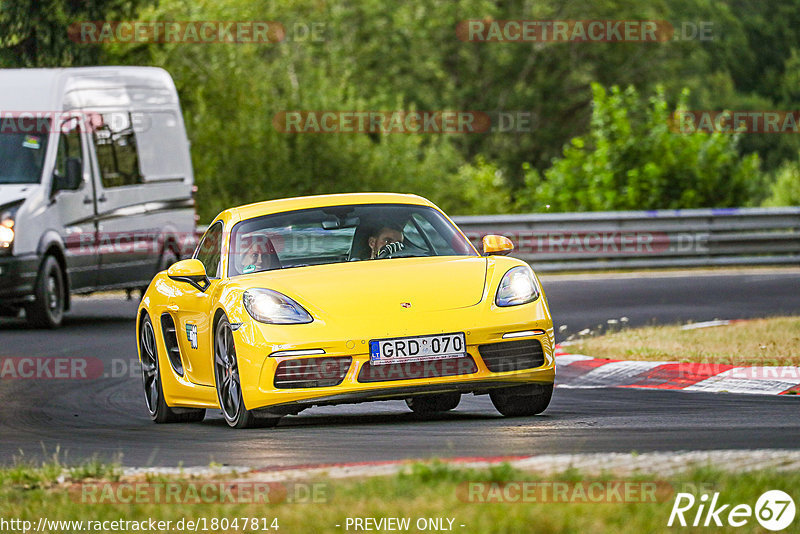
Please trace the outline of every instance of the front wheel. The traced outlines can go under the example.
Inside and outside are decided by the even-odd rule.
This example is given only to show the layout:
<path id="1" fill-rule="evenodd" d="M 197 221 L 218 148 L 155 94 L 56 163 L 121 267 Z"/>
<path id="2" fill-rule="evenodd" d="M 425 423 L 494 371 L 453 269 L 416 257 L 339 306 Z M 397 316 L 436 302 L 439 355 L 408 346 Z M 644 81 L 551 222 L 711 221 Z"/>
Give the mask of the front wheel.
<path id="1" fill-rule="evenodd" d="M 149 315 L 144 315 L 140 329 L 140 338 L 141 362 L 145 400 L 151 419 L 157 423 L 199 422 L 205 418 L 205 409 L 191 408 L 171 408 L 166 403 L 163 391 L 156 339 L 152 322 Z"/>
<path id="2" fill-rule="evenodd" d="M 529 416 L 535 415 L 544 411 L 549 406 L 553 391 L 553 384 L 531 384 L 529 385 L 496 389 L 490 392 L 490 397 L 496 409 L 503 415 L 508 417 Z"/>
<path id="3" fill-rule="evenodd" d="M 34 294 L 34 301 L 26 305 L 26 319 L 33 327 L 53 329 L 59 327 L 63 319 L 66 297 L 66 289 L 65 276 L 60 265 L 53 256 L 46 256 L 40 268 L 37 278 Z"/>
<path id="4" fill-rule="evenodd" d="M 281 417 L 256 417 L 251 410 L 247 410 L 244 404 L 233 333 L 228 319 L 223 316 L 220 320 L 215 330 L 214 345 L 214 366 L 215 382 L 220 406 L 225 419 L 231 428 L 275 427 Z"/>
<path id="5" fill-rule="evenodd" d="M 415 413 L 419 415 L 427 415 L 454 410 L 458 405 L 462 395 L 456 391 L 451 393 L 447 393 L 424 395 L 408 398 L 405 401 L 408 407 Z"/>

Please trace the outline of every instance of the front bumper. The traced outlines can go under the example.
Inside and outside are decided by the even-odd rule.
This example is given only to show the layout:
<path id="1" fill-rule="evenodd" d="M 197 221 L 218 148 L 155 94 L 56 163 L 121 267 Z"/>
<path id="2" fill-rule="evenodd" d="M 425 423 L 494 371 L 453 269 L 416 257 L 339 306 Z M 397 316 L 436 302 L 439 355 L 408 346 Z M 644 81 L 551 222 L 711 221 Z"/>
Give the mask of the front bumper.
<path id="1" fill-rule="evenodd" d="M 7 303 L 13 303 L 29 301 L 33 298 L 36 278 L 40 259 L 34 254 L 23 256 L 0 256 L 0 301 Z"/>
<path id="2" fill-rule="evenodd" d="M 275 376 L 280 364 L 287 361 L 301 361 L 308 357 L 272 357 L 262 358 L 257 383 L 242 383 L 245 406 L 250 410 L 269 409 L 279 412 L 294 413 L 300 409 L 316 405 L 329 405 L 379 400 L 400 399 L 419 394 L 450 392 L 483 394 L 494 388 L 510 387 L 534 383 L 553 384 L 555 376 L 554 341 L 552 323 L 548 318 L 524 326 L 472 328 L 467 331 L 467 353 L 470 359 L 469 368 L 465 368 L 463 362 L 454 360 L 441 360 L 444 369 L 449 369 L 452 373 L 418 378 L 419 374 L 407 376 L 387 375 L 387 380 L 364 381 L 364 368 L 369 365 L 370 359 L 360 342 L 349 351 L 345 345 L 333 344 L 320 359 L 350 358 L 341 381 L 336 385 L 316 387 L 300 387 L 288 389 L 276 387 Z M 542 364 L 535 367 L 508 371 L 491 371 L 482 357 L 479 346 L 497 343 L 513 343 L 502 337 L 504 333 L 528 329 L 545 331 L 540 334 L 516 338 L 512 342 L 529 341 L 540 343 L 542 350 Z M 240 346 L 236 349 L 242 371 L 242 362 L 252 361 L 246 351 L 251 349 Z"/>

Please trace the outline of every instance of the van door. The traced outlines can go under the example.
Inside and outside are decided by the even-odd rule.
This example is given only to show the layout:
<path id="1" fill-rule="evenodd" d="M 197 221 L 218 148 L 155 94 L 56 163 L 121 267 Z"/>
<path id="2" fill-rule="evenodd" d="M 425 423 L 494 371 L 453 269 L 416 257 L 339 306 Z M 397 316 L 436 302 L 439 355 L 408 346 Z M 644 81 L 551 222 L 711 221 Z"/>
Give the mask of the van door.
<path id="1" fill-rule="evenodd" d="M 79 117 L 62 122 L 59 135 L 58 146 L 52 186 L 53 199 L 60 223 L 61 234 L 65 244 L 67 269 L 71 290 L 90 289 L 96 286 L 99 260 L 97 242 L 96 200 L 88 150 L 88 136 Z M 78 160 L 82 178 L 76 189 L 64 189 L 56 190 L 55 183 L 58 178 L 67 176 L 67 169 L 71 161 Z"/>
<path id="2" fill-rule="evenodd" d="M 91 133 L 99 180 L 97 185 L 98 243 L 100 258 L 99 285 L 133 287 L 149 285 L 160 255 L 159 228 L 150 227 L 142 175 L 140 169 L 136 136 L 130 112 L 101 113 Z"/>

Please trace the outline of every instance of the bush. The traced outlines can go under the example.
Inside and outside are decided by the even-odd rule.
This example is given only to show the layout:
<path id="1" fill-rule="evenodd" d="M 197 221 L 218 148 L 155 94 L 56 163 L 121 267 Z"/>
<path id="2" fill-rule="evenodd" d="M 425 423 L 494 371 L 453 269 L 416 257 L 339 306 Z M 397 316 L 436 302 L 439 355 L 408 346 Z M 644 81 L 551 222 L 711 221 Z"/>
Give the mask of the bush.
<path id="1" fill-rule="evenodd" d="M 800 206 L 800 161 L 795 160 L 784 163 L 778 170 L 770 188 L 770 196 L 764 201 L 764 206 Z"/>
<path id="2" fill-rule="evenodd" d="M 736 149 L 737 137 L 731 134 L 694 132 L 689 135 L 670 130 L 671 114 L 662 89 L 658 88 L 653 96 L 645 101 L 632 86 L 624 90 L 614 85 L 609 92 L 598 84 L 593 84 L 593 110 L 589 133 L 573 138 L 564 148 L 563 157 L 554 161 L 552 167 L 542 174 L 528 165 L 525 174 L 526 189 L 518 196 L 517 207 L 522 210 L 543 211 L 548 207 L 553 211 L 582 211 L 668 209 L 741 206 L 750 204 L 761 178 L 758 155 L 739 156 Z M 684 91 L 677 109 L 684 109 L 688 91 Z"/>

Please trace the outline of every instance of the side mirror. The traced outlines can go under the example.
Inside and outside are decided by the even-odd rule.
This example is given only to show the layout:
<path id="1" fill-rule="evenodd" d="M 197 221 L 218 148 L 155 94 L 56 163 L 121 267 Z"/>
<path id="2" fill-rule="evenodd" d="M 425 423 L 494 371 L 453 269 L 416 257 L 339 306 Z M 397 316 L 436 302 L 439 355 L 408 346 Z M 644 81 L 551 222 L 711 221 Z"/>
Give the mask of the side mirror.
<path id="1" fill-rule="evenodd" d="M 482 238 L 483 252 L 484 255 L 508 255 L 514 248 L 513 242 L 507 237 L 499 235 L 487 235 Z"/>
<path id="2" fill-rule="evenodd" d="M 198 259 L 187 259 L 176 262 L 167 269 L 167 274 L 170 279 L 177 281 L 188 283 L 200 291 L 204 293 L 211 283 L 208 278 L 203 264 Z"/>
<path id="3" fill-rule="evenodd" d="M 79 189 L 82 182 L 82 163 L 80 158 L 68 158 L 66 161 L 66 175 L 62 175 L 57 172 L 54 175 L 53 191 L 68 190 L 75 190 Z"/>

